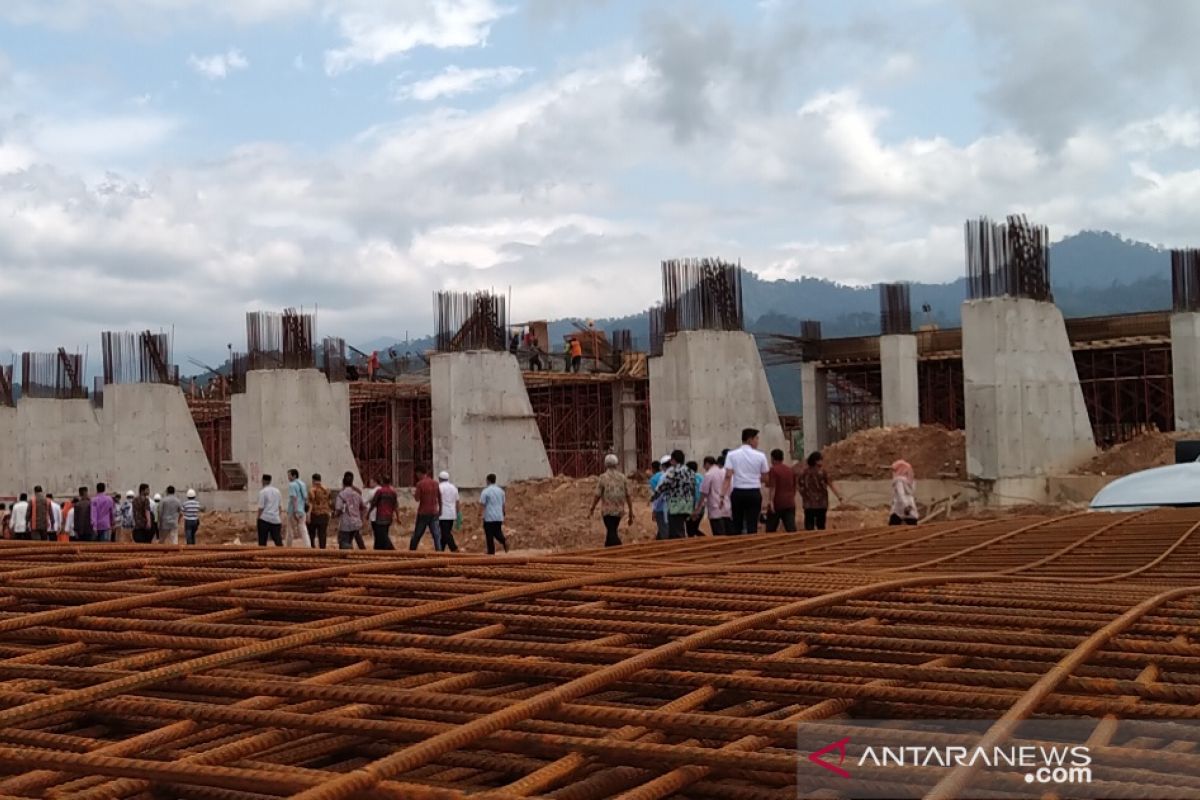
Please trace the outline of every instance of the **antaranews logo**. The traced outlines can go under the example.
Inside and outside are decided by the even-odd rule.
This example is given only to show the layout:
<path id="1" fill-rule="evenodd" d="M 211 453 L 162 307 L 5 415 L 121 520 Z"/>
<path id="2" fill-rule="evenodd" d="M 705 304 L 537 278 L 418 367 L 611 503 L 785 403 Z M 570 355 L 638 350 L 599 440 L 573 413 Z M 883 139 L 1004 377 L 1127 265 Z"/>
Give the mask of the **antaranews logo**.
<path id="1" fill-rule="evenodd" d="M 1023 773 L 1025 783 L 1044 785 L 1076 785 L 1092 783 L 1091 757 L 1086 745 L 1027 745 L 985 748 L 981 747 L 913 745 L 891 746 L 867 745 L 852 763 L 854 767 L 872 767 L 877 769 L 936 768 L 951 768 L 969 766 Z M 851 737 L 844 737 L 810 753 L 807 757 L 813 764 L 842 778 L 851 778 L 851 771 L 844 766 Z M 831 757 L 835 752 L 838 756 L 835 764 Z"/>

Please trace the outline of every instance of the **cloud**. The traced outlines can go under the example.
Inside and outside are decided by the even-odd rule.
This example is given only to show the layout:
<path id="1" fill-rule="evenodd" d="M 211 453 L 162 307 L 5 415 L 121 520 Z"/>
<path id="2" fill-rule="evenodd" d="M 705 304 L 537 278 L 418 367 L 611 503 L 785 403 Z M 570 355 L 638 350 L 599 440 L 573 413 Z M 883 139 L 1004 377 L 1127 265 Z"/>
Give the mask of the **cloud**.
<path id="1" fill-rule="evenodd" d="M 451 65 L 435 76 L 399 86 L 396 94 L 399 99 L 413 99 L 424 102 L 487 90 L 506 87 L 513 84 L 523 75 L 527 74 L 529 70 L 513 66 L 464 69 Z"/>
<path id="2" fill-rule="evenodd" d="M 439 49 L 476 47 L 486 43 L 492 24 L 510 11 L 491 0 L 393 0 L 389 2 L 377 2 L 373 0 L 343 0 L 329 6 L 326 13 L 336 19 L 338 28 L 346 43 L 343 47 L 328 50 L 325 55 L 325 69 L 332 76 L 365 64 L 378 64 L 420 47 L 430 47 Z"/>
<path id="3" fill-rule="evenodd" d="M 249 67 L 249 62 L 239 50 L 232 48 L 226 52 L 200 57 L 193 55 L 189 56 L 188 63 L 198 74 L 210 80 L 218 80 L 223 79 L 234 72 L 244 70 Z"/>

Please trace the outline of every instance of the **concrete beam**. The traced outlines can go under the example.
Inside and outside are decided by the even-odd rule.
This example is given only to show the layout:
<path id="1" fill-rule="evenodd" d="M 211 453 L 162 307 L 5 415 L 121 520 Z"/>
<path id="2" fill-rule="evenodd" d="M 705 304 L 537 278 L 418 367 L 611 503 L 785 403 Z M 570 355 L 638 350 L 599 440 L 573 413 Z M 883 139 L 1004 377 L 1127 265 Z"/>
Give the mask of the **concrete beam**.
<path id="1" fill-rule="evenodd" d="M 917 336 L 906 334 L 902 335 L 885 335 L 880 337 L 880 347 L 882 390 L 882 418 L 884 426 L 915 426 L 920 424 L 917 360 Z"/>
<path id="2" fill-rule="evenodd" d="M 1200 431 L 1200 312 L 1182 312 L 1173 314 L 1170 319 L 1173 393 L 1174 399 L 1175 427 L 1177 431 Z"/>

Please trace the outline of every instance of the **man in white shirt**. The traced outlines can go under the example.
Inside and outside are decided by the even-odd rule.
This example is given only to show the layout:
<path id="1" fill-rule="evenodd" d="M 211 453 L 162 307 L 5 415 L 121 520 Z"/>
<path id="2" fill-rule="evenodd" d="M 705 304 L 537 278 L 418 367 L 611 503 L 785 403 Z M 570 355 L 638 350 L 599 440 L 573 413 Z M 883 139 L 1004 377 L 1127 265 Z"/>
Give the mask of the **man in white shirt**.
<path id="1" fill-rule="evenodd" d="M 756 534 L 762 506 L 762 488 L 769 473 L 769 464 L 765 454 L 757 450 L 759 431 L 752 428 L 742 430 L 742 446 L 729 452 L 725 458 L 726 480 L 726 493 L 729 498 L 731 513 L 731 535 Z"/>
<path id="2" fill-rule="evenodd" d="M 52 493 L 47 493 L 46 497 L 50 504 L 51 514 L 50 529 L 49 531 L 52 535 L 51 539 L 54 540 L 59 532 L 63 530 L 63 526 L 62 505 L 55 501 Z"/>
<path id="3" fill-rule="evenodd" d="M 453 530 L 457 520 L 458 510 L 459 492 L 456 486 L 450 482 L 450 475 L 444 471 L 439 474 L 439 490 L 441 497 L 441 512 L 439 516 L 439 525 L 441 536 L 440 551 L 444 551 L 447 547 L 453 552 L 458 552 L 458 547 L 453 537 Z"/>
<path id="4" fill-rule="evenodd" d="M 21 540 L 29 540 L 30 538 L 27 522 L 29 508 L 28 493 L 21 493 L 19 497 L 19 501 L 13 504 L 10 513 L 10 527 L 12 531 L 14 539 Z"/>
<path id="5" fill-rule="evenodd" d="M 278 489 L 271 485 L 272 475 L 264 474 L 262 478 L 262 488 L 259 493 L 258 500 L 258 518 L 257 522 L 258 542 L 259 546 L 266 547 L 268 536 L 277 546 L 282 547 L 283 543 L 281 534 L 282 524 L 281 512 L 282 508 L 282 496 Z"/>

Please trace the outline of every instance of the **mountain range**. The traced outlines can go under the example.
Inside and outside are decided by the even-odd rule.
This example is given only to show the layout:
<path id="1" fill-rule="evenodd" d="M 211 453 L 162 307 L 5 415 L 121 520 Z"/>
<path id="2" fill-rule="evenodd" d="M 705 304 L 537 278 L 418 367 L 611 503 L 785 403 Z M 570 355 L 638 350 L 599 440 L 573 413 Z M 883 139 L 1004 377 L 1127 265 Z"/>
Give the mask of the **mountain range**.
<path id="1" fill-rule="evenodd" d="M 1049 263 L 1055 301 L 1067 317 L 1115 314 L 1171 308 L 1170 251 L 1103 231 L 1085 231 L 1051 244 Z M 820 320 L 824 338 L 879 334 L 878 288 L 849 286 L 818 278 L 764 280 L 748 270 L 743 277 L 743 304 L 747 330 L 756 334 L 799 334 L 801 320 Z M 915 326 L 930 323 L 943 327 L 959 327 L 959 308 L 966 295 L 966 278 L 947 283 L 911 283 L 911 303 Z M 766 369 L 780 414 L 800 413 L 799 377 L 797 368 L 786 366 Z M 630 329 L 639 348 L 649 343 L 649 314 L 645 312 L 631 316 L 594 320 L 602 330 Z M 359 345 L 365 352 L 400 345 L 403 350 L 419 352 L 433 348 L 433 337 L 404 341 L 385 336 Z M 549 322 L 551 344 L 559 348 L 564 335 L 576 330 L 575 319 L 560 319 Z M 931 308 L 928 315 L 921 310 L 926 304 Z"/>

